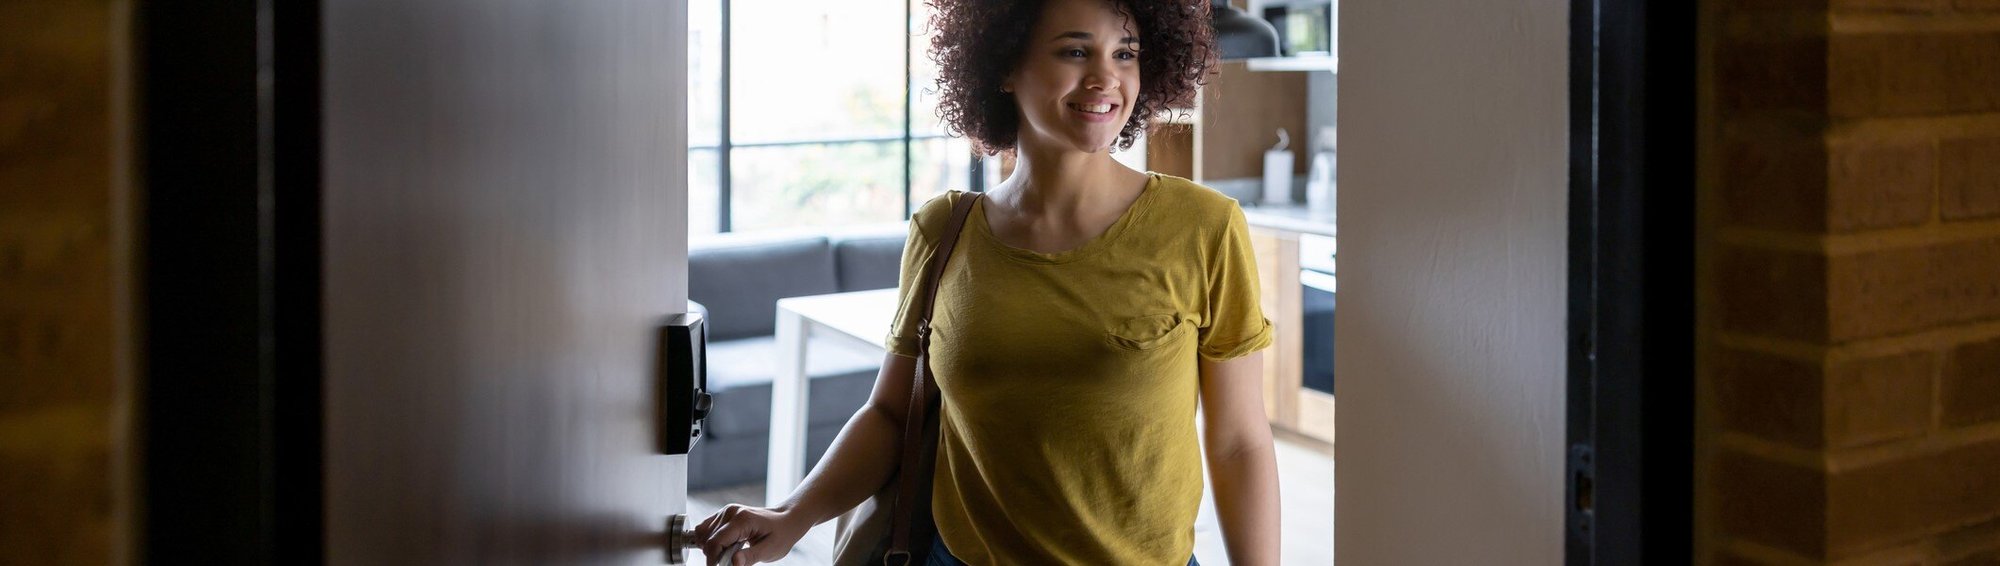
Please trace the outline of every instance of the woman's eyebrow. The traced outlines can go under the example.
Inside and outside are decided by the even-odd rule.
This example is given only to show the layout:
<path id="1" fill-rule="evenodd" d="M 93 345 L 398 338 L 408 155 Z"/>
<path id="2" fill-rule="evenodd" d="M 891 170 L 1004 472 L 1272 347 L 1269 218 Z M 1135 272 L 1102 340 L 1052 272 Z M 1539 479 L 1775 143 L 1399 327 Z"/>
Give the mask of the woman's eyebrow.
<path id="1" fill-rule="evenodd" d="M 1088 41 L 1094 39 L 1094 35 L 1090 33 L 1081 31 L 1070 31 L 1061 33 L 1052 38 L 1050 41 L 1059 41 L 1065 39 L 1078 39 Z M 1120 42 L 1127 44 L 1135 44 L 1139 42 L 1138 37 L 1126 37 Z"/>

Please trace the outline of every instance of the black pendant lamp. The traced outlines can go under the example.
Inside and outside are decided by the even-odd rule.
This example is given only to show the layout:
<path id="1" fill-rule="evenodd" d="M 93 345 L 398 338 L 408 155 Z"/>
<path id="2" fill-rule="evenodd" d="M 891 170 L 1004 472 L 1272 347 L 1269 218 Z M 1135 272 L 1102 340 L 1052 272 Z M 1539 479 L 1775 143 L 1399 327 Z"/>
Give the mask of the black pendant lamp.
<path id="1" fill-rule="evenodd" d="M 1229 5 L 1226 0 L 1212 0 L 1212 26 L 1215 31 L 1215 38 L 1223 60 L 1237 60 L 1251 58 L 1280 56 L 1280 49 L 1276 30 L 1266 21 L 1249 15 Z"/>

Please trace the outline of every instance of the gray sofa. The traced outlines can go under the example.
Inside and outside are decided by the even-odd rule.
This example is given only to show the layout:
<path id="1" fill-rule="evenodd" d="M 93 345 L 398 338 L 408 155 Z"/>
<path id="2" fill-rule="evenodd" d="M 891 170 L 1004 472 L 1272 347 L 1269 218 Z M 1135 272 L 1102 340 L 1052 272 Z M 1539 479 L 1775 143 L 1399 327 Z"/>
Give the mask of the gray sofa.
<path id="1" fill-rule="evenodd" d="M 812 235 L 724 235 L 691 244 L 689 255 L 689 297 L 708 318 L 708 384 L 713 402 L 704 437 L 688 457 L 688 489 L 699 490 L 761 482 L 765 478 L 768 454 L 772 380 L 775 373 L 774 329 L 775 301 L 786 297 L 896 287 L 906 227 L 883 226 Z M 810 391 L 807 424 L 808 469 L 815 464 L 839 430 L 867 398 L 884 353 L 821 337 L 810 343 L 807 358 Z"/>

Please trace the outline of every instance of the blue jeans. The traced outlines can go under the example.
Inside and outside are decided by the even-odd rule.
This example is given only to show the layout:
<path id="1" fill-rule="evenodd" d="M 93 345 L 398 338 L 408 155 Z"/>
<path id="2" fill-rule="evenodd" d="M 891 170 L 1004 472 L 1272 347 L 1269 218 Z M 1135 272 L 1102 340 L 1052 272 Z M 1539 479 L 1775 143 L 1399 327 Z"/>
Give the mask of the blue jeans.
<path id="1" fill-rule="evenodd" d="M 943 542 L 941 536 L 933 536 L 934 542 L 926 566 L 968 566 L 953 556 Z M 1190 556 L 1187 566 L 1200 566 L 1194 557 Z"/>

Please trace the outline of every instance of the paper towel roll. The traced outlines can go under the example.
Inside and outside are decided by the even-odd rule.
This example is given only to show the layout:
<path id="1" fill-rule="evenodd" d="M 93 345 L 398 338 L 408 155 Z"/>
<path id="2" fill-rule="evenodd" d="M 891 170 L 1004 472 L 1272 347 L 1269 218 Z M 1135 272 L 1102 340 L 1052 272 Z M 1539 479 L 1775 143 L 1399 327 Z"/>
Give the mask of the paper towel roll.
<path id="1" fill-rule="evenodd" d="M 1279 141 L 1275 146 L 1265 152 L 1263 178 L 1264 182 L 1263 195 L 1263 203 L 1271 205 L 1281 205 L 1292 204 L 1291 196 L 1293 156 L 1289 148 L 1289 133 L 1281 128 L 1275 131 Z"/>
<path id="2" fill-rule="evenodd" d="M 1292 204 L 1293 156 L 1290 151 L 1271 150 L 1265 153 L 1264 164 L 1263 203 L 1273 205 Z"/>

